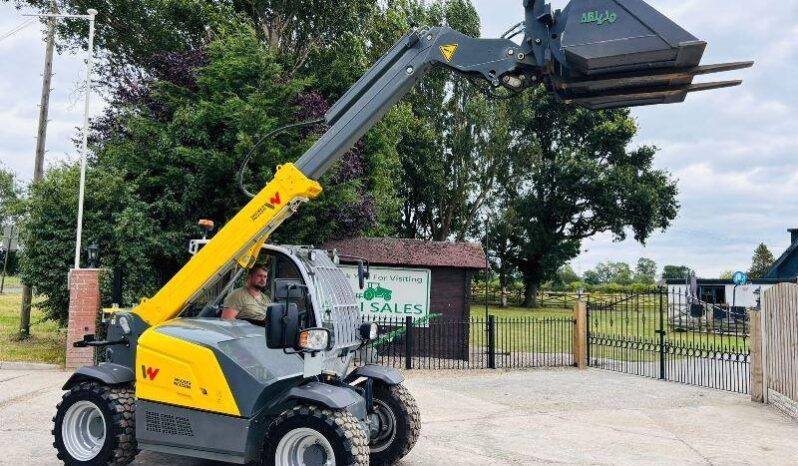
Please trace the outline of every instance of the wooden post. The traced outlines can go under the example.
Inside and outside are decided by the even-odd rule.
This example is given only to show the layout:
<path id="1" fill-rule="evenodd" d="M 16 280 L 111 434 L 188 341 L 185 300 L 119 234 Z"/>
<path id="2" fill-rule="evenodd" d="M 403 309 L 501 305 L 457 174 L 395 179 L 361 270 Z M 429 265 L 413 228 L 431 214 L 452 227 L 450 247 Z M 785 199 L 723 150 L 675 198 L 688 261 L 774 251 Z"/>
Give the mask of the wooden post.
<path id="1" fill-rule="evenodd" d="M 584 369 L 588 368 L 587 353 L 587 303 L 578 300 L 574 305 L 573 309 L 574 321 L 573 346 L 574 358 L 574 365 L 579 369 Z"/>
<path id="2" fill-rule="evenodd" d="M 43 177 L 44 158 L 45 152 L 48 121 L 49 104 L 51 89 L 52 69 L 56 22 L 56 18 L 50 17 L 48 21 L 48 29 L 46 42 L 45 63 L 43 78 L 41 100 L 39 108 L 39 117 L 33 181 L 40 181 Z M 23 282 L 22 287 L 22 299 L 20 313 L 20 330 L 19 334 L 21 338 L 28 338 L 30 334 L 30 326 L 32 299 L 32 288 Z M 57 13 L 56 1 L 51 0 L 50 5 L 51 13 Z"/>
<path id="3" fill-rule="evenodd" d="M 762 330 L 761 312 L 757 310 L 751 309 L 748 311 L 749 319 L 750 343 L 750 368 L 751 390 L 751 400 L 757 402 L 764 402 L 764 396 L 763 359 Z"/>

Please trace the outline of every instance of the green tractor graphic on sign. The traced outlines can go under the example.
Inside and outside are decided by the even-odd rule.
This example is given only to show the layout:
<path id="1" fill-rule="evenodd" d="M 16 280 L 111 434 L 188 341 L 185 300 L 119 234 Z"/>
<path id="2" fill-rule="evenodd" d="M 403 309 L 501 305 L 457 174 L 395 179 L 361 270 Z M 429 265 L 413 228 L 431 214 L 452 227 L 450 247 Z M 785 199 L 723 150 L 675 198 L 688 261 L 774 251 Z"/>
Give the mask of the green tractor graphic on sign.
<path id="1" fill-rule="evenodd" d="M 381 287 L 379 282 L 369 282 L 367 288 L 364 293 L 364 298 L 369 301 L 377 298 L 381 298 L 386 301 L 390 301 L 392 296 L 392 290 L 385 288 Z"/>

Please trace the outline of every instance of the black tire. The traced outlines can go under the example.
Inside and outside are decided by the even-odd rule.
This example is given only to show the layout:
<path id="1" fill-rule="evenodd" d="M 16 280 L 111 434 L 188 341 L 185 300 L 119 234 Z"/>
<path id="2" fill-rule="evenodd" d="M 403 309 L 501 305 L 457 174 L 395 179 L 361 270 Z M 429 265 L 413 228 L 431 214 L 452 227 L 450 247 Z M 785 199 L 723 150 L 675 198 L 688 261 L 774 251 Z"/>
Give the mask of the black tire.
<path id="1" fill-rule="evenodd" d="M 309 428 L 324 436 L 332 448 L 337 466 L 369 466 L 369 451 L 367 435 L 356 418 L 346 410 L 333 410 L 312 405 L 299 405 L 283 413 L 270 425 L 266 435 L 261 461 L 264 466 L 284 466 L 276 463 L 275 458 L 277 447 L 285 435 L 297 429 Z"/>
<path id="2" fill-rule="evenodd" d="M 126 386 L 110 387 L 97 382 L 83 382 L 74 386 L 63 396 L 62 400 L 57 406 L 57 412 L 53 419 L 54 425 L 52 432 L 55 440 L 53 445 L 57 451 L 57 456 L 67 466 L 123 466 L 132 462 L 138 452 L 135 434 L 135 393 L 132 387 Z M 94 405 L 102 415 L 104 421 L 105 431 L 104 442 L 99 452 L 92 459 L 77 459 L 72 456 L 65 445 L 63 434 L 63 424 L 65 416 L 73 406 L 80 402 L 88 402 Z"/>
<path id="3" fill-rule="evenodd" d="M 374 405 L 376 414 L 384 419 L 386 415 L 392 416 L 394 427 L 379 433 L 370 445 L 370 460 L 372 465 L 392 465 L 408 454 L 416 444 L 420 433 L 421 423 L 420 411 L 415 400 L 405 386 L 401 385 L 390 386 L 380 383 L 374 385 Z"/>

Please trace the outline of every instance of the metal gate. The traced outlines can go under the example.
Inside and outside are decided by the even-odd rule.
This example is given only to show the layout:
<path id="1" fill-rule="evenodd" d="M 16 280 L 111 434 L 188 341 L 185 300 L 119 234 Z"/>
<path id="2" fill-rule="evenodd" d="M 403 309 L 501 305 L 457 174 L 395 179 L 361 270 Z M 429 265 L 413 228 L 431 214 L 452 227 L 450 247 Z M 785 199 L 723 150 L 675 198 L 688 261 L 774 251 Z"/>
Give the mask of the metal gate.
<path id="1" fill-rule="evenodd" d="M 659 292 L 608 297 L 598 302 L 595 298 L 588 302 L 588 360 L 590 366 L 609 370 L 741 393 L 749 393 L 749 344 L 747 312 L 743 309 L 704 302 L 690 295 L 663 290 Z"/>

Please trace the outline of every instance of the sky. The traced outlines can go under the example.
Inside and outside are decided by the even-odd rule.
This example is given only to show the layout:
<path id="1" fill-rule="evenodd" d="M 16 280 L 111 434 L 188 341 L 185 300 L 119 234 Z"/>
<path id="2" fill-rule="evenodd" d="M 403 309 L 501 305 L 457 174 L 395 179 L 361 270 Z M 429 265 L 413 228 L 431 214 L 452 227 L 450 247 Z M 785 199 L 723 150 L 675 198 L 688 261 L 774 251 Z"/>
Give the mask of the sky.
<path id="1" fill-rule="evenodd" d="M 679 183 L 681 212 L 668 231 L 655 233 L 644 246 L 630 240 L 616 244 L 609 235 L 600 235 L 583 245 L 584 252 L 571 264 L 579 274 L 604 261 L 621 261 L 633 264 L 641 257 L 652 258 L 661 267 L 667 264 L 689 265 L 703 277 L 716 277 L 723 271 L 748 269 L 755 246 L 764 241 L 777 258 L 789 244 L 788 228 L 798 228 L 798 81 L 798 22 L 798 0 L 772 0 L 756 7 L 748 0 L 648 0 L 651 4 L 708 44 L 703 64 L 755 60 L 755 68 L 702 78 L 698 81 L 734 79 L 746 80 L 742 87 L 689 95 L 685 103 L 632 110 L 640 131 L 632 145 L 650 144 L 660 147 L 655 167 L 668 170 Z M 42 26 L 35 24 L 0 42 L 0 162 L 26 181 L 32 176 L 44 51 Z M 79 157 L 72 141 L 82 123 L 83 104 L 84 54 L 62 54 L 55 57 L 46 160 L 47 165 Z M 483 37 L 497 37 L 523 18 L 522 0 L 472 0 L 481 17 Z M 27 19 L 6 2 L 0 2 L 0 37 Z M 96 115 L 104 106 L 99 96 L 93 96 L 92 115 Z M 556 9 L 567 3 L 563 0 L 552 0 Z"/>

